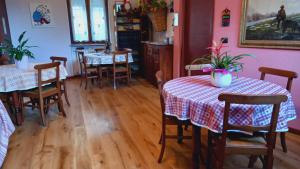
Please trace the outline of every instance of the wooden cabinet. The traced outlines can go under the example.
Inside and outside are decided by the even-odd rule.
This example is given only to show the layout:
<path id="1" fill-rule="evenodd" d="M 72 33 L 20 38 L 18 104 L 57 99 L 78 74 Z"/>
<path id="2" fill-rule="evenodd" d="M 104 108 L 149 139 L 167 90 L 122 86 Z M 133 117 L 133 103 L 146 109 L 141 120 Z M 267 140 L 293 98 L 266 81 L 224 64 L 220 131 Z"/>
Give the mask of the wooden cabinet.
<path id="1" fill-rule="evenodd" d="M 152 43 L 144 43 L 144 76 L 147 80 L 148 81 L 154 85 L 157 85 L 156 80 L 155 73 L 160 70 L 162 71 L 163 75 L 163 80 L 166 81 L 171 80 L 173 77 L 173 45 L 167 45 Z"/>

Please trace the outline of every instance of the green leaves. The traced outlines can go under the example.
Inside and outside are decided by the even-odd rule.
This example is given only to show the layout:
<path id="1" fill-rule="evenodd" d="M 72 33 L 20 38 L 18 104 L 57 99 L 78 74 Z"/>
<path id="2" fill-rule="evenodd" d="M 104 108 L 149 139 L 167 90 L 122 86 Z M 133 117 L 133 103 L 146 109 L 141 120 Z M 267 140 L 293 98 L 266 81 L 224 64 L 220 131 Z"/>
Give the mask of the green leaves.
<path id="1" fill-rule="evenodd" d="M 3 46 L 0 46 L 0 50 L 2 50 L 6 52 L 10 57 L 16 60 L 23 60 L 21 59 L 25 56 L 31 57 L 29 58 L 34 58 L 34 56 L 32 52 L 28 49 L 33 48 L 37 46 L 28 46 L 27 44 L 29 40 L 29 39 L 24 40 L 24 39 L 26 32 L 25 30 L 20 36 L 19 35 L 18 42 L 19 43 L 15 48 L 10 40 L 5 40 Z"/>

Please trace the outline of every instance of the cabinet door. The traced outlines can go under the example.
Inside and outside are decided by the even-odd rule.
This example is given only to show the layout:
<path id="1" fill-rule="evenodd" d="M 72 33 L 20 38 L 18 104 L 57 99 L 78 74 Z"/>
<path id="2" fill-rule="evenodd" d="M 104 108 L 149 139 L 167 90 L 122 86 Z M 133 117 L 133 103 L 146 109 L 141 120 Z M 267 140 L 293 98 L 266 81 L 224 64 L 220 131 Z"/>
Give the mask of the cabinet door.
<path id="1" fill-rule="evenodd" d="M 10 36 L 10 32 L 8 20 L 7 13 L 6 9 L 5 0 L 0 0 L 0 43 L 4 41 L 4 39 L 10 40 L 11 38 Z"/>

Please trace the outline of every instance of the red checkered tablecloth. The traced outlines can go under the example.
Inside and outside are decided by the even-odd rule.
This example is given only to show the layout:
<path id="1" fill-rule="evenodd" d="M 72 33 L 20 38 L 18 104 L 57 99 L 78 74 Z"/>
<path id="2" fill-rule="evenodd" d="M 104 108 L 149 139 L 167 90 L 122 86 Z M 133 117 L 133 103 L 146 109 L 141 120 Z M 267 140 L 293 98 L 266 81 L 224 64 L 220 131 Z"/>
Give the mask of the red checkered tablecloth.
<path id="1" fill-rule="evenodd" d="M 185 77 L 172 80 L 168 82 L 164 85 L 163 92 L 166 108 L 165 114 L 175 116 L 181 120 L 185 120 L 190 119 L 193 124 L 198 126 L 207 128 L 214 132 L 222 132 L 222 126 L 225 103 L 217 100 L 220 93 L 226 93 L 260 95 L 275 94 L 283 94 L 288 96 L 288 101 L 283 103 L 282 103 L 278 121 L 277 130 L 279 132 L 283 132 L 288 131 L 288 121 L 296 119 L 296 112 L 291 95 L 288 91 L 279 85 L 264 81 L 244 77 L 234 78 L 231 86 L 226 88 L 217 88 L 211 85 L 210 80 L 210 76 L 193 76 L 189 77 Z M 272 109 L 273 105 L 232 105 L 231 109 L 230 118 L 229 120 L 231 124 L 240 125 L 264 126 L 270 123 Z"/>

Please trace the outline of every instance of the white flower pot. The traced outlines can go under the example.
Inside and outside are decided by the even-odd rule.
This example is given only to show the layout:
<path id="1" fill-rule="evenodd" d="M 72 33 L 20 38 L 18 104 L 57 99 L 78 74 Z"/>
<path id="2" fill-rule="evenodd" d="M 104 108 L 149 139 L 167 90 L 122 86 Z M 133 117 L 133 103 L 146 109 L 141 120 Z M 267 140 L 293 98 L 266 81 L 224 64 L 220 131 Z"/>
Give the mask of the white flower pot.
<path id="1" fill-rule="evenodd" d="M 223 73 L 225 72 L 212 72 L 211 75 L 211 81 L 212 85 L 214 85 L 216 87 L 222 88 L 230 86 L 232 82 L 232 74 L 229 72 Z"/>
<path id="2" fill-rule="evenodd" d="M 18 61 L 19 60 L 15 60 L 16 67 L 19 69 L 26 70 L 28 69 L 28 64 L 29 66 L 28 62 L 29 64 L 28 59 L 29 61 L 28 56 L 23 56 L 22 60 Z"/>

